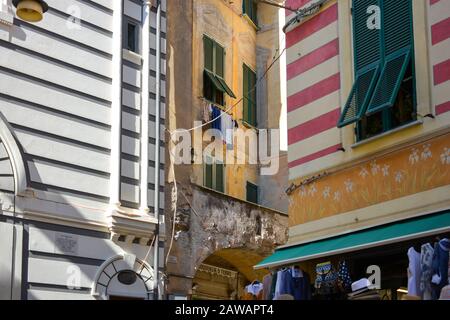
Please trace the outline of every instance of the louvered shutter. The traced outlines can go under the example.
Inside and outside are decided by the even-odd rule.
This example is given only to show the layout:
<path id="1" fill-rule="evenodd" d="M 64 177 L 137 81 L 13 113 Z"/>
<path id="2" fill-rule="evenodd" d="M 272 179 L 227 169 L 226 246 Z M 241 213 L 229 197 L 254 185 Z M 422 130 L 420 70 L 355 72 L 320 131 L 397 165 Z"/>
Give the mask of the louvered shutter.
<path id="1" fill-rule="evenodd" d="M 213 167 L 211 158 L 208 158 L 208 156 L 205 160 L 205 168 L 204 175 L 205 173 L 204 182 L 204 186 L 211 189 L 213 188 Z"/>
<path id="2" fill-rule="evenodd" d="M 379 76 L 382 53 L 382 47 L 381 30 L 374 28 L 369 28 L 367 23 L 370 16 L 367 9 L 371 6 L 379 6 L 379 0 L 353 0 L 353 31 L 354 53 L 355 81 L 338 123 L 338 127 L 343 127 L 352 123 L 359 121 L 366 111 Z"/>
<path id="3" fill-rule="evenodd" d="M 214 59 L 213 54 L 214 48 L 214 44 L 213 40 L 205 36 L 204 39 L 204 61 L 205 69 L 206 69 L 211 72 L 214 72 Z"/>
<path id="4" fill-rule="evenodd" d="M 412 12 L 412 0 L 383 0 L 382 3 L 384 54 L 384 64 L 372 98 L 367 111 L 368 115 L 372 114 L 393 106 L 396 100 L 403 80 L 413 55 L 413 35 Z"/>
<path id="5" fill-rule="evenodd" d="M 216 165 L 216 173 L 215 171 L 216 177 L 215 186 L 215 190 L 219 192 L 224 192 L 224 167 L 223 163 L 219 162 L 217 162 Z"/>

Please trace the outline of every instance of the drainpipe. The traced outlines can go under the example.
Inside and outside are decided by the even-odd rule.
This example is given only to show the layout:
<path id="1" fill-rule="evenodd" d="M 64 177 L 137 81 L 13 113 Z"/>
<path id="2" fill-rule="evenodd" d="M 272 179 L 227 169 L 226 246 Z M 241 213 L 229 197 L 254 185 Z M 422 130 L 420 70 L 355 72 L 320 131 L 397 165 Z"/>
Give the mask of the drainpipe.
<path id="1" fill-rule="evenodd" d="M 150 73 L 150 61 L 149 63 L 150 55 L 150 20 L 151 0 L 143 0 L 143 20 L 142 43 L 142 55 L 143 59 L 142 72 L 142 94 L 141 117 L 141 160 L 140 169 L 141 173 L 140 180 L 140 210 L 143 216 L 147 216 L 149 213 L 148 200 L 148 189 L 149 157 L 149 109 Z"/>
<path id="2" fill-rule="evenodd" d="M 121 157 L 121 114 L 122 92 L 122 23 L 123 1 L 113 1 L 113 31 L 112 66 L 112 91 L 111 118 L 111 148 L 110 171 L 110 206 L 111 214 L 118 210 L 121 204 L 120 201 L 120 167 Z"/>
<path id="3" fill-rule="evenodd" d="M 160 293 L 158 288 L 160 279 L 159 274 L 159 238 L 160 216 L 159 212 L 160 202 L 159 192 L 160 178 L 160 136 L 160 115 L 161 75 L 161 10 L 161 0 L 156 0 L 157 11 L 156 22 L 156 90 L 155 108 L 156 106 L 155 115 L 156 118 L 155 123 L 155 136 L 156 140 L 155 153 L 155 181 L 154 204 L 157 221 L 154 255 L 154 265 L 156 286 L 155 289 L 155 296 L 158 300 L 161 295 L 162 297 L 162 292 Z"/>

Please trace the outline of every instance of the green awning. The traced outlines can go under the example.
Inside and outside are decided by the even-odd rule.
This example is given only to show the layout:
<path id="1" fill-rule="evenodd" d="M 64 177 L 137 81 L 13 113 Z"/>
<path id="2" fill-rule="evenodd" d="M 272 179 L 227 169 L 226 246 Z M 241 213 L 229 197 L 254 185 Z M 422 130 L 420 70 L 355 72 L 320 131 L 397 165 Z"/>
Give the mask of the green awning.
<path id="1" fill-rule="evenodd" d="M 253 268 L 257 269 L 277 267 L 324 257 L 329 257 L 335 255 L 404 241 L 450 231 L 450 211 L 440 213 L 432 214 L 388 224 L 316 241 L 297 245 L 276 250 L 274 254 L 265 259 Z"/>
<path id="2" fill-rule="evenodd" d="M 204 71 L 206 76 L 210 79 L 211 82 L 217 90 L 218 90 L 229 95 L 230 97 L 235 98 L 237 97 L 235 95 L 223 79 L 218 76 L 215 75 L 211 72 L 205 69 Z"/>
<path id="3" fill-rule="evenodd" d="M 237 97 L 235 95 L 223 79 L 217 76 L 216 77 L 216 78 L 220 83 L 225 91 L 230 97 L 235 98 Z"/>

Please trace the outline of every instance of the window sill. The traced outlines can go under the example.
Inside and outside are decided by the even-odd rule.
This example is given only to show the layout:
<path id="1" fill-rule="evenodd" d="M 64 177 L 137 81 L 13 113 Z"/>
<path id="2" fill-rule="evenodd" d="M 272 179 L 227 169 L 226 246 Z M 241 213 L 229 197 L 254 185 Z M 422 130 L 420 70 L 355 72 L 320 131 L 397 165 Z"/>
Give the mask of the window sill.
<path id="1" fill-rule="evenodd" d="M 141 66 L 142 64 L 142 56 L 132 51 L 125 49 L 122 50 L 123 59 L 128 61 L 134 64 Z"/>
<path id="2" fill-rule="evenodd" d="M 372 142 L 383 138 L 387 136 L 407 129 L 418 126 L 423 124 L 423 120 L 417 120 L 412 122 L 394 129 L 383 133 L 365 140 L 360 141 L 352 145 L 351 148 L 354 149 Z"/>
<path id="3" fill-rule="evenodd" d="M 242 13 L 242 17 L 257 31 L 261 30 L 260 29 L 255 23 L 248 15 L 244 13 L 243 15 Z"/>
<path id="4" fill-rule="evenodd" d="M 252 129 L 256 131 L 257 132 L 259 131 L 257 127 L 253 125 L 248 123 L 248 122 L 243 119 L 241 119 L 242 124 L 246 127 L 250 129 Z"/>

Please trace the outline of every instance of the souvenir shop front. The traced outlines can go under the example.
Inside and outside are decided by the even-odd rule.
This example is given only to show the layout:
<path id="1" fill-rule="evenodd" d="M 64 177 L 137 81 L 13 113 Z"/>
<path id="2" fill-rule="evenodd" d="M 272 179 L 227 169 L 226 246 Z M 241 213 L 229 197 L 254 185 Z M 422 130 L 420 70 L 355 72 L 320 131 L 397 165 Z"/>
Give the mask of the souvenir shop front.
<path id="1" fill-rule="evenodd" d="M 450 227 L 450 210 L 393 223 L 306 243 L 292 245 L 280 248 L 271 256 L 256 265 L 254 269 L 265 269 L 269 271 L 260 286 L 261 292 L 257 297 L 264 300 L 429 300 L 450 299 L 449 273 Z"/>

